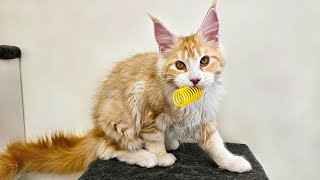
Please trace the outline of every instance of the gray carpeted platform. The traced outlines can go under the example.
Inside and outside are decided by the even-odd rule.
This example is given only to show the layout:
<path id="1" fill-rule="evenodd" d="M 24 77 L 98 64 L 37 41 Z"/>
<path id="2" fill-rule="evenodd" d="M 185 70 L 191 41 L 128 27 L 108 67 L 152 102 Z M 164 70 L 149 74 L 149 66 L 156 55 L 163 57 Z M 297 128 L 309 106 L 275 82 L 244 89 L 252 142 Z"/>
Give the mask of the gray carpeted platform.
<path id="1" fill-rule="evenodd" d="M 82 180 L 100 180 L 115 179 L 119 180 L 134 179 L 170 180 L 185 179 L 203 180 L 214 179 L 231 179 L 260 180 L 268 179 L 261 164 L 259 163 L 246 144 L 239 144 L 227 143 L 226 146 L 232 152 L 236 154 L 245 156 L 246 159 L 249 160 L 253 167 L 252 171 L 240 174 L 227 171 L 219 168 L 209 156 L 205 153 L 195 144 L 184 144 L 180 145 L 179 149 L 173 152 L 178 159 L 174 165 L 169 167 L 157 167 L 148 169 L 129 165 L 118 161 L 114 159 L 105 161 L 103 160 L 97 160 L 92 163 L 84 174 L 79 178 Z"/>

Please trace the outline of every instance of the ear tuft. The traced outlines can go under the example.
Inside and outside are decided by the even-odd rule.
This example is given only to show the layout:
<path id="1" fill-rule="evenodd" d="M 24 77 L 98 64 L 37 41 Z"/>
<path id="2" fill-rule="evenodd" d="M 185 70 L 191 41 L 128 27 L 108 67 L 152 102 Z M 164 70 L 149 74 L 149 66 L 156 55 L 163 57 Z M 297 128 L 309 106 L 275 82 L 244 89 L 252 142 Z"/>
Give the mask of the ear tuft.
<path id="1" fill-rule="evenodd" d="M 217 14 L 215 8 L 215 2 L 209 10 L 198 32 L 207 42 L 212 42 L 217 43 L 219 39 L 219 24 Z"/>
<path id="2" fill-rule="evenodd" d="M 154 32 L 157 43 L 159 47 L 159 49 L 161 53 L 165 53 L 165 51 L 169 49 L 173 44 L 176 38 L 175 35 L 172 34 L 158 19 L 150 15 L 149 15 L 153 22 L 154 26 Z"/>
<path id="3" fill-rule="evenodd" d="M 156 21 L 160 22 L 157 18 L 148 13 L 147 14 L 153 22 L 158 22 Z"/>
<path id="4" fill-rule="evenodd" d="M 216 9 L 216 0 L 213 0 L 212 4 L 210 8 L 211 9 Z"/>

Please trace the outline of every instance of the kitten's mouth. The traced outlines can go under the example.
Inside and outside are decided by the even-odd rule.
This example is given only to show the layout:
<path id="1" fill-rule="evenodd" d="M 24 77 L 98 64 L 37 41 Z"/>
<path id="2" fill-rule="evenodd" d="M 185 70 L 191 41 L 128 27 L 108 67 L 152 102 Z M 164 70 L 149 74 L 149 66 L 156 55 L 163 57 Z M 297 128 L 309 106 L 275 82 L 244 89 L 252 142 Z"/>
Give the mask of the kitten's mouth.
<path id="1" fill-rule="evenodd" d="M 173 85 L 175 89 L 179 89 L 185 87 L 195 87 L 201 89 L 203 89 L 203 86 L 195 85 L 191 86 L 185 85 L 180 87 L 173 82 L 172 81 L 172 85 Z"/>
<path id="2" fill-rule="evenodd" d="M 175 80 L 171 80 L 167 82 L 175 88 L 175 89 L 179 89 L 185 87 L 195 87 L 201 89 L 205 88 L 201 85 L 198 85 L 200 84 L 189 86 L 191 85 L 185 85 L 181 86 L 181 87 L 177 85 L 174 81 Z"/>

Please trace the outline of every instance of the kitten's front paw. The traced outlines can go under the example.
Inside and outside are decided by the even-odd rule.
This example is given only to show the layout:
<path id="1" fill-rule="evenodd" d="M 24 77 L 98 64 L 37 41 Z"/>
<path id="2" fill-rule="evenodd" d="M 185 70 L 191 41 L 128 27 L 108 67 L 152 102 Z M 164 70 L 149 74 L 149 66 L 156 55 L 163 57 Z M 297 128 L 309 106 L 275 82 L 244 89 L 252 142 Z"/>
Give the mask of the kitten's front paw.
<path id="1" fill-rule="evenodd" d="M 170 166 L 174 164 L 176 160 L 176 157 L 171 153 L 164 153 L 166 154 L 157 155 L 158 165 L 158 166 L 162 166 L 165 167 Z"/>
<path id="2" fill-rule="evenodd" d="M 244 158 L 240 156 L 233 156 L 233 157 L 225 161 L 221 166 L 221 168 L 226 169 L 233 172 L 237 172 L 239 173 L 246 172 L 252 170 L 251 164 Z"/>
<path id="3" fill-rule="evenodd" d="M 166 143 L 166 150 L 168 151 L 175 150 L 179 148 L 179 142 L 176 140 L 171 140 L 170 142 Z"/>
<path id="4" fill-rule="evenodd" d="M 142 167 L 151 168 L 156 166 L 158 162 L 157 159 L 156 155 L 152 153 L 147 151 L 143 151 L 142 153 L 138 153 L 137 155 L 138 160 L 136 164 Z"/>
<path id="5" fill-rule="evenodd" d="M 129 164 L 133 164 L 148 168 L 155 167 L 157 164 L 158 163 L 156 155 L 152 153 L 142 149 L 137 151 L 131 152 L 133 151 L 128 151 L 118 152 L 118 155 L 115 157 L 120 161 L 125 162 Z"/>

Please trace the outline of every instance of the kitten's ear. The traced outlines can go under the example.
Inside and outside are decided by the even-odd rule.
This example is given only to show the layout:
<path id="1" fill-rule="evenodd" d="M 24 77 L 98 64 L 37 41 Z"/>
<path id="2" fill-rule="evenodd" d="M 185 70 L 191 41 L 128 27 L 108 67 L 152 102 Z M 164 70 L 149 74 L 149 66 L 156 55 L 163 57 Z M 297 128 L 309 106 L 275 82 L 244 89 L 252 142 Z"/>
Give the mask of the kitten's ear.
<path id="1" fill-rule="evenodd" d="M 199 30 L 198 31 L 199 35 L 203 37 L 207 42 L 210 42 L 217 43 L 219 39 L 219 24 L 217 15 L 216 10 L 216 6 L 215 1 L 207 13 L 207 14 Z"/>
<path id="2" fill-rule="evenodd" d="M 153 22 L 154 26 L 154 32 L 157 43 L 159 47 L 160 52 L 163 53 L 172 46 L 176 39 L 176 36 L 169 31 L 159 20 L 155 18 L 150 15 L 149 15 Z"/>

